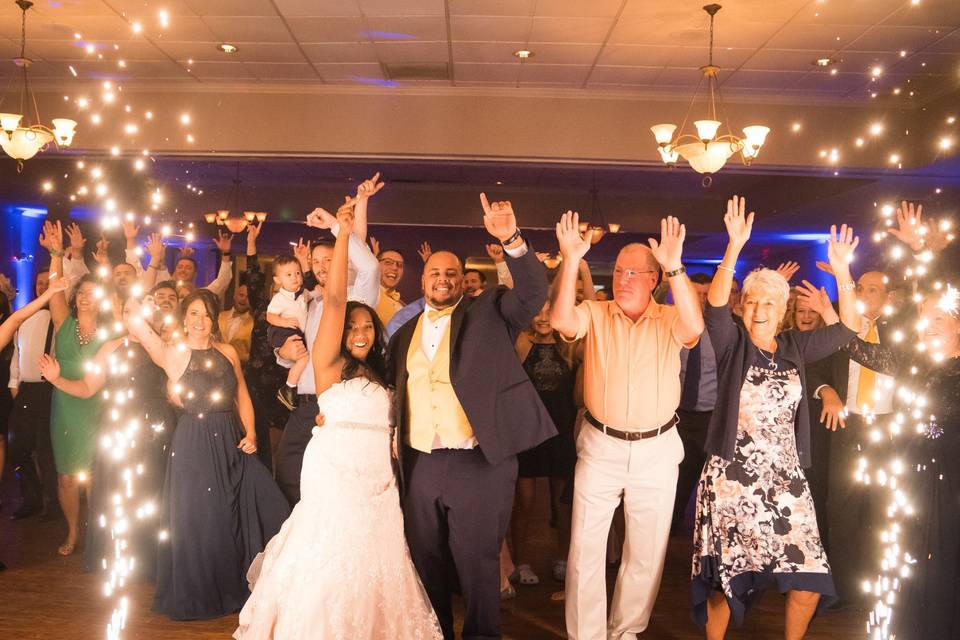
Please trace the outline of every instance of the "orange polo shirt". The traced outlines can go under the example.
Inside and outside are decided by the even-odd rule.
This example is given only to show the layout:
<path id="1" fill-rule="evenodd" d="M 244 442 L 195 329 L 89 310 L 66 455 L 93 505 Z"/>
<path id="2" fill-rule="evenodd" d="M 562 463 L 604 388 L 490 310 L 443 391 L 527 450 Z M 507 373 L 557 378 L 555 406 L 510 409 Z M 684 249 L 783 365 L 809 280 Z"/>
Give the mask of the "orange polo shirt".
<path id="1" fill-rule="evenodd" d="M 678 406 L 681 394 L 680 373 L 680 349 L 695 346 L 696 340 L 684 346 L 677 336 L 679 315 L 674 306 L 658 304 L 652 299 L 642 316 L 635 323 L 623 312 L 615 301 L 599 301 L 585 300 L 575 308 L 579 323 L 576 339 L 584 339 L 584 401 L 587 408 L 596 419 L 612 427 L 629 431 L 643 431 L 658 428 L 672 418 Z"/>

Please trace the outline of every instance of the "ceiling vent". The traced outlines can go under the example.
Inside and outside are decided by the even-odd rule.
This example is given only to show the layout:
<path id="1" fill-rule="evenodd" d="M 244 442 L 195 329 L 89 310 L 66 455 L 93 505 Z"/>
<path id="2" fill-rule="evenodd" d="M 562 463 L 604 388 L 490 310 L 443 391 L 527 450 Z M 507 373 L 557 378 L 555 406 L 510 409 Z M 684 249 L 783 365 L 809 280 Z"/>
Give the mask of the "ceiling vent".
<path id="1" fill-rule="evenodd" d="M 427 63 L 423 64 L 390 64 L 386 65 L 388 76 L 391 80 L 400 81 L 450 81 L 450 76 L 449 65 L 446 63 Z"/>

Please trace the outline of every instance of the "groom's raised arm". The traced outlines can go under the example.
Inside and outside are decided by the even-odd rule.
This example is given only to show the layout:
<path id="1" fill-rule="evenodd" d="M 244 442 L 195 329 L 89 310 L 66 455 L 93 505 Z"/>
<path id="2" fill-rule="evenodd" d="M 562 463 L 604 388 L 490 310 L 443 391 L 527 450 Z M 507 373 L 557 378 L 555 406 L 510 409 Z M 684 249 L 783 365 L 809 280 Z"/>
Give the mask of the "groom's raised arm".
<path id="1" fill-rule="evenodd" d="M 547 298 L 548 290 L 548 283 L 545 269 L 520 233 L 516 222 L 516 218 L 510 201 L 488 202 L 485 194 L 481 193 L 480 197 L 484 212 L 484 223 L 487 231 L 503 245 L 507 264 L 514 281 L 513 288 L 499 291 L 497 306 L 502 317 L 516 332 L 525 329 L 541 309 Z"/>

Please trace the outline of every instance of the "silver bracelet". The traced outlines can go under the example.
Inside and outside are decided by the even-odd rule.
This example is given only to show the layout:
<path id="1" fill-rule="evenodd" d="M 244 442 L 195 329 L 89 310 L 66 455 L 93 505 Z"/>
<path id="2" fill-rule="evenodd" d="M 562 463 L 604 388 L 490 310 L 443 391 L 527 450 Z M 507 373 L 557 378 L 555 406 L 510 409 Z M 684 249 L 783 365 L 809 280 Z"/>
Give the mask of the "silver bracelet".
<path id="1" fill-rule="evenodd" d="M 721 265 L 718 265 L 717 269 L 727 271 L 731 273 L 731 274 L 735 274 L 735 269 Z"/>
<path id="2" fill-rule="evenodd" d="M 838 291 L 847 291 L 854 290 L 856 286 L 853 281 L 843 284 L 838 284 Z"/>

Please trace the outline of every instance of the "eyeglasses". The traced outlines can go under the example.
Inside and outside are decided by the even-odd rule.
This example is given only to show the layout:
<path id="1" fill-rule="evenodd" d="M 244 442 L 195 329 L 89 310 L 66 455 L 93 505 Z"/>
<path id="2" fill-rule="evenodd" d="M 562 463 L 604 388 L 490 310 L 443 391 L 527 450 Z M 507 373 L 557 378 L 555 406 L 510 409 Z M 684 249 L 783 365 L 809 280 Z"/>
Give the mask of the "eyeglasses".
<path id="1" fill-rule="evenodd" d="M 652 270 L 648 270 L 640 271 L 629 269 L 624 269 L 617 267 L 613 272 L 615 276 L 625 279 L 632 279 L 638 277 L 643 274 L 657 273 L 657 271 Z"/>
<path id="2" fill-rule="evenodd" d="M 387 266 L 392 266 L 398 268 L 404 268 L 404 263 L 401 259 L 400 261 L 388 258 L 381 258 L 379 262 Z"/>

